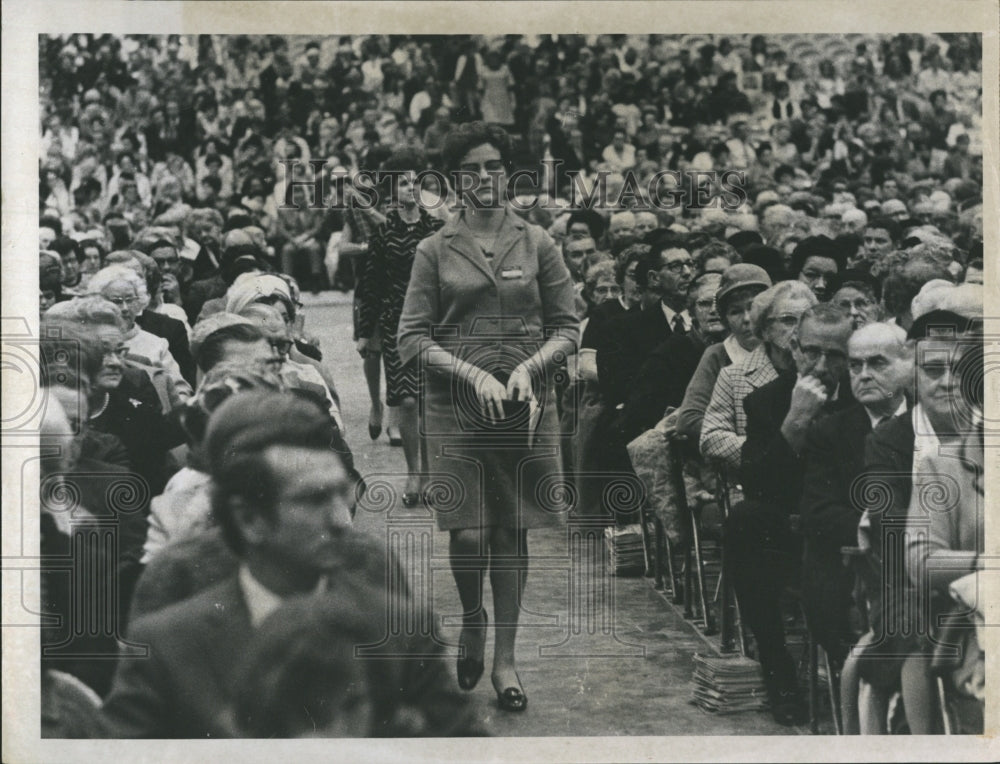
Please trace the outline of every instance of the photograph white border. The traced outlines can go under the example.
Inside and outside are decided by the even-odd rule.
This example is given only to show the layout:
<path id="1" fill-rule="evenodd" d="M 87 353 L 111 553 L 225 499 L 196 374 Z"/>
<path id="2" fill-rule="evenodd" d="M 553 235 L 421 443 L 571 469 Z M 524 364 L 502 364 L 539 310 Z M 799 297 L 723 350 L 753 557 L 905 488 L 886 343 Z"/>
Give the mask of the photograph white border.
<path id="1" fill-rule="evenodd" d="M 23 331 L 38 337 L 37 253 L 39 122 L 38 75 L 38 34 L 75 32 L 264 34 L 453 33 L 633 33 L 945 32 L 974 31 L 983 33 L 984 209 L 995 213 L 985 216 L 986 317 L 1000 316 L 997 267 L 1000 220 L 998 162 L 998 9 L 997 0 L 867 1 L 625 2 L 223 2 L 66 0 L 8 0 L 2 9 L 2 268 L 0 317 L 4 336 Z M 215 761 L 236 755 L 244 762 L 284 760 L 415 761 L 734 761 L 786 760 L 819 762 L 849 760 L 907 761 L 1000 760 L 998 682 L 992 680 L 987 705 L 987 735 L 969 738 L 820 738 L 808 736 L 740 737 L 497 738 L 466 740 L 98 741 L 40 740 L 38 629 L 11 627 L 3 631 L 3 759 L 4 763 L 71 761 Z M 30 410 L 36 381 L 25 368 L 3 368 L 3 624 L 22 612 L 21 575 L 27 602 L 37 602 L 38 572 L 9 574 L 38 544 L 38 526 L 20 521 L 37 508 L 22 501 L 22 486 L 37 485 L 36 438 L 9 432 L 7 423 Z M 989 516 L 997 503 L 998 448 L 987 448 L 987 549 L 1000 569 L 1000 523 Z M 991 626 L 1000 625 L 1000 575 L 984 576 Z M 1000 382 L 988 377 L 987 421 L 995 421 Z M 1000 677 L 1000 658 L 987 648 L 987 676 Z M 995 648 L 997 629 L 987 629 Z"/>

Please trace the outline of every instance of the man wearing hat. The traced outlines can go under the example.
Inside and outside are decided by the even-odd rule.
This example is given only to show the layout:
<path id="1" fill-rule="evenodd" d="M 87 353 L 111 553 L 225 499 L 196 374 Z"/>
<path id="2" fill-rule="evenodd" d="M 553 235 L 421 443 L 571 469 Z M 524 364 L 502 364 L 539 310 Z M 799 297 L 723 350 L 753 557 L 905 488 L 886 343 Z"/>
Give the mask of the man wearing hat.
<path id="1" fill-rule="evenodd" d="M 227 543 L 238 560 L 238 569 L 226 579 L 187 599 L 137 619 L 129 630 L 129 642 L 146 647 L 145 657 L 123 657 L 101 714 L 108 737 L 208 738 L 226 735 L 225 714 L 231 698 L 237 661 L 255 630 L 287 597 L 334 588 L 338 577 L 363 576 L 380 585 L 386 559 L 366 564 L 350 551 L 361 541 L 349 531 L 356 486 L 340 453 L 331 447 L 337 436 L 332 420 L 313 402 L 292 394 L 254 391 L 234 395 L 211 414 L 204 441 L 204 451 L 213 484 L 212 510 Z M 378 546 L 365 549 L 377 558 Z"/>

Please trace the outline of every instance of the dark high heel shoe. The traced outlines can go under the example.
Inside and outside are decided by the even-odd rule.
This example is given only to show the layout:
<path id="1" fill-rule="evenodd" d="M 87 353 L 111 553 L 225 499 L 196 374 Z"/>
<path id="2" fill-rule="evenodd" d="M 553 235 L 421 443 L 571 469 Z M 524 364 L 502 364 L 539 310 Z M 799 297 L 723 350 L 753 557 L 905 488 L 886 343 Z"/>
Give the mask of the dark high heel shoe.
<path id="1" fill-rule="evenodd" d="M 402 496 L 402 503 L 404 507 L 411 508 L 416 506 L 420 502 L 421 496 L 418 492 L 405 492 Z"/>
<path id="2" fill-rule="evenodd" d="M 376 419 L 374 416 L 374 408 L 370 414 L 368 425 L 368 432 L 370 436 L 370 439 L 374 441 L 378 439 L 382 431 L 382 416 L 381 411 Z"/>
<path id="3" fill-rule="evenodd" d="M 394 434 L 387 429 L 387 435 L 389 438 L 389 442 L 390 446 L 395 447 L 400 447 L 403 445 L 403 441 L 401 435 L 398 431 Z"/>
<path id="4" fill-rule="evenodd" d="M 484 672 L 484 665 L 483 654 L 482 654 L 475 658 L 467 654 L 463 657 L 459 657 L 456 664 L 459 687 L 464 690 L 471 690 L 475 688 Z M 488 614 L 482 610 L 483 619 L 482 628 L 484 632 L 483 639 L 483 653 L 485 652 L 485 631 L 488 625 Z"/>
<path id="5" fill-rule="evenodd" d="M 527 709 L 528 700 L 526 695 L 521 687 L 512 686 L 501 689 L 497 688 L 494 679 L 494 689 L 497 695 L 498 706 L 503 710 L 511 712 L 522 712 Z"/>

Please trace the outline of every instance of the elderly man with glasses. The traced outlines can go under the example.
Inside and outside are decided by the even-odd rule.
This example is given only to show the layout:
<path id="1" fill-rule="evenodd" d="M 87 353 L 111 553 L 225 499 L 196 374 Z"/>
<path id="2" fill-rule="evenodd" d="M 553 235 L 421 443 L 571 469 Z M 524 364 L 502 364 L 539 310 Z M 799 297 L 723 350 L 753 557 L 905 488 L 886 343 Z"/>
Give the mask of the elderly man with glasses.
<path id="1" fill-rule="evenodd" d="M 836 305 L 817 304 L 802 313 L 790 345 L 795 367 L 779 369 L 778 378 L 746 396 L 747 436 L 742 448 L 740 477 L 747 500 L 735 506 L 726 521 L 725 544 L 742 617 L 754 636 L 775 721 L 786 726 L 804 722 L 807 710 L 799 695 L 795 665 L 786 647 L 780 597 L 786 585 L 798 579 L 802 555 L 802 541 L 795 522 L 803 489 L 803 453 L 808 431 L 820 417 L 851 405 L 854 400 L 847 379 L 847 343 L 853 329 L 848 315 Z"/>

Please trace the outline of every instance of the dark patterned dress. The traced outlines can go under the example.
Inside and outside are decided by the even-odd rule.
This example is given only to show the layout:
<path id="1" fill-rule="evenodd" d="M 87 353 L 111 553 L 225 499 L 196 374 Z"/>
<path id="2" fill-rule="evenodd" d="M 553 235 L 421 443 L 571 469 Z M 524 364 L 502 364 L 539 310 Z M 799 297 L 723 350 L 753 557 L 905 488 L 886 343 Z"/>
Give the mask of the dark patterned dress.
<path id="1" fill-rule="evenodd" d="M 388 213 L 386 223 L 378 228 L 372 236 L 369 246 L 369 283 L 373 304 L 378 308 L 378 319 L 386 377 L 386 403 L 390 406 L 399 406 L 404 398 L 416 398 L 418 394 L 418 377 L 416 361 L 402 365 L 397 348 L 397 330 L 408 286 L 416 248 L 419 242 L 443 226 L 443 222 L 420 208 L 420 219 L 413 223 L 406 223 L 395 209 Z"/>
<path id="2" fill-rule="evenodd" d="M 378 311 L 374 303 L 371 284 L 372 278 L 371 273 L 370 256 L 354 257 L 355 282 L 353 304 L 354 338 L 355 343 L 361 338 L 373 340 L 372 350 L 381 351 L 381 339 L 377 333 Z M 371 247 L 371 240 L 376 228 L 366 215 L 358 210 L 356 197 L 352 195 L 348 200 L 344 221 L 350 226 L 354 243 L 360 244 L 367 242 Z"/>

